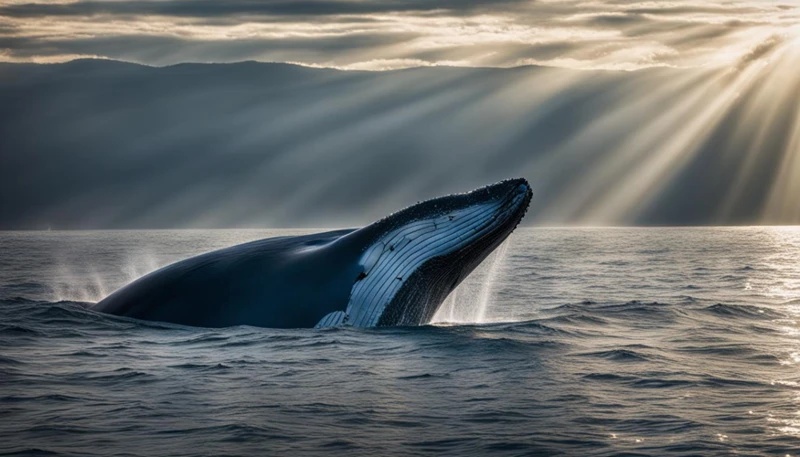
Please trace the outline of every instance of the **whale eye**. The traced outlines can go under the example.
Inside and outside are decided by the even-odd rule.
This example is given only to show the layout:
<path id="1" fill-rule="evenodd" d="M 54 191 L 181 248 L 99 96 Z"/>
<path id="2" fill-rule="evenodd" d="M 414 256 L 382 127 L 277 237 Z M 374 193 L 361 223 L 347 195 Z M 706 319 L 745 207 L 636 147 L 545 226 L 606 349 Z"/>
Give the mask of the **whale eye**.
<path id="1" fill-rule="evenodd" d="M 367 275 L 366 273 L 362 271 L 358 276 L 356 279 L 356 281 L 359 281 L 367 277 Z"/>

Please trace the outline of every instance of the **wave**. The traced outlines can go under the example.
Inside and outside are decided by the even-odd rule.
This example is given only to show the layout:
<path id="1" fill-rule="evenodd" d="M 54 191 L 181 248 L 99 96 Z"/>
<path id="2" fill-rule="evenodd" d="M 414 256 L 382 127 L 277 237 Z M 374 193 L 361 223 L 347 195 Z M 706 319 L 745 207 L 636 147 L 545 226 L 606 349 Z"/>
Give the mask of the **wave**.
<path id="1" fill-rule="evenodd" d="M 164 338 L 152 338 L 141 341 L 142 345 L 195 346 L 205 346 L 223 348 L 245 348 L 268 344 L 286 343 L 290 347 L 297 345 L 309 348 L 348 345 L 348 341 L 337 338 L 318 340 L 308 340 L 309 335 L 327 335 L 378 332 L 378 334 L 419 332 L 426 333 L 458 334 L 464 331 L 473 337 L 475 332 L 509 332 L 528 336 L 547 337 L 551 342 L 566 338 L 586 338 L 605 327 L 619 327 L 624 321 L 639 327 L 657 327 L 689 317 L 696 321 L 704 315 L 753 322 L 787 318 L 786 314 L 769 307 L 750 305 L 717 303 L 709 306 L 694 297 L 685 296 L 675 304 L 656 301 L 599 302 L 588 300 L 564 304 L 541 310 L 532 318 L 484 323 L 447 323 L 426 326 L 364 329 L 352 328 L 277 330 L 244 326 L 216 329 L 203 329 L 156 322 L 143 321 L 99 313 L 89 310 L 85 302 L 44 302 L 19 298 L 0 301 L 0 318 L 5 318 L 7 324 L 0 326 L 0 337 L 60 338 L 87 337 L 96 331 L 163 331 Z M 103 357 L 102 353 L 77 351 L 72 354 L 79 357 Z M 167 337 L 177 331 L 187 336 L 182 338 Z M 800 300 L 786 302 L 794 305 Z M 741 331 L 748 331 L 749 327 L 742 327 Z"/>
<path id="2" fill-rule="evenodd" d="M 739 305 L 718 303 L 704 308 L 701 311 L 717 316 L 738 318 L 755 319 L 759 320 L 764 319 L 776 319 L 785 315 L 769 308 L 750 305 Z"/>
<path id="3" fill-rule="evenodd" d="M 12 457 L 17 456 L 26 457 L 49 456 L 57 456 L 62 454 L 57 452 L 39 448 L 23 448 L 14 451 L 4 452 L 0 452 L 0 456 L 7 457 Z"/>
<path id="4" fill-rule="evenodd" d="M 612 349 L 610 350 L 586 352 L 577 354 L 579 356 L 605 359 L 617 362 L 645 362 L 650 361 L 652 357 L 639 352 L 627 349 Z"/>

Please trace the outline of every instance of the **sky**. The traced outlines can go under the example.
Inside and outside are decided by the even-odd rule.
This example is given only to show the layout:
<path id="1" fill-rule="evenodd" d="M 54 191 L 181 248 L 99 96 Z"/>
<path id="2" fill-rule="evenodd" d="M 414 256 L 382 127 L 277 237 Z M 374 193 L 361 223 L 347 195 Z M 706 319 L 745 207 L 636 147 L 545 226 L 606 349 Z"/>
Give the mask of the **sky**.
<path id="1" fill-rule="evenodd" d="M 0 61 L 60 62 L 80 57 L 100 57 L 154 65 L 168 65 L 183 62 L 230 62 L 248 60 L 283 62 L 347 69 L 381 70 L 434 65 L 510 67 L 524 65 L 542 65 L 581 69 L 633 70 L 652 67 L 693 67 L 729 65 L 741 59 L 754 58 L 800 34 L 800 5 L 794 0 L 678 0 L 667 1 L 515 0 L 265 0 L 110 0 L 30 2 L 26 0 L 1 0 L 0 5 Z"/>
<path id="2" fill-rule="evenodd" d="M 0 123 L 0 228 L 324 227 L 360 226 L 422 199 L 466 190 L 518 175 L 530 180 L 535 194 L 525 223 L 548 225 L 659 225 L 800 224 L 800 4 L 792 0 L 553 1 L 285 1 L 125 0 L 34 3 L 0 0 Z"/>

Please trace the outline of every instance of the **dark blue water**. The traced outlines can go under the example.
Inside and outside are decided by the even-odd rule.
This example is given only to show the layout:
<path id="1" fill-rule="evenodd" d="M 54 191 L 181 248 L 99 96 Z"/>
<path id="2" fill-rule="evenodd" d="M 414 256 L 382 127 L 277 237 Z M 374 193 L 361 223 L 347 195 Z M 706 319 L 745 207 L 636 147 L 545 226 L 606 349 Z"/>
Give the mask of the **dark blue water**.
<path id="1" fill-rule="evenodd" d="M 0 455 L 149 456 L 345 454 L 350 455 L 710 455 L 799 455 L 800 435 L 800 228 L 671 229 L 529 229 L 516 231 L 500 257 L 492 258 L 449 299 L 437 316 L 438 324 L 419 328 L 278 330 L 243 327 L 209 330 L 146 323 L 100 315 L 84 307 L 134 277 L 179 258 L 243 241 L 277 234 L 271 231 L 0 232 Z"/>

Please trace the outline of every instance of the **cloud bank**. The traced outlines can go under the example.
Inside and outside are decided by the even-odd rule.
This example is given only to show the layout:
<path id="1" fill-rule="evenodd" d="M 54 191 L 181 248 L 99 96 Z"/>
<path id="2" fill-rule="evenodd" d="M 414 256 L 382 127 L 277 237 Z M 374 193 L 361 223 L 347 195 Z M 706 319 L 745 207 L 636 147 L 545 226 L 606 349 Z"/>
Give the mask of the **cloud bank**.
<path id="1" fill-rule="evenodd" d="M 365 70 L 384 70 L 421 66 L 473 66 L 510 67 L 530 64 L 583 69 L 633 70 L 655 67 L 699 67 L 734 65 L 771 36 L 797 37 L 800 9 L 794 2 L 765 0 L 688 0 L 654 1 L 543 0 L 537 1 L 503 0 L 301 0 L 297 1 L 201 0 L 89 0 L 31 3 L 24 0 L 0 1 L 0 60 L 19 62 L 60 62 L 83 56 L 107 58 L 160 66 L 184 62 L 230 62 L 248 60 L 297 63 L 310 66 Z"/>

